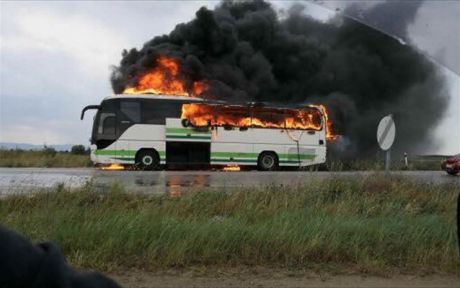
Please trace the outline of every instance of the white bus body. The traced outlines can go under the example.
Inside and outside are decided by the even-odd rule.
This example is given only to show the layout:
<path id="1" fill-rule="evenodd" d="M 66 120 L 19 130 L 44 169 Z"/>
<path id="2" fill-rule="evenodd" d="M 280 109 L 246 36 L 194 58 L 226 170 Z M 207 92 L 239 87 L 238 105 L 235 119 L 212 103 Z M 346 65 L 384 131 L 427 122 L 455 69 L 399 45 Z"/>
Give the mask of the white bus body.
<path id="1" fill-rule="evenodd" d="M 91 144 L 91 160 L 97 165 L 114 164 L 137 165 L 147 169 L 167 164 L 193 164 L 253 166 L 258 166 L 262 170 L 270 170 L 279 166 L 290 166 L 303 167 L 322 164 L 326 162 L 326 124 L 323 115 L 321 130 L 279 129 L 250 127 L 243 129 L 214 126 L 210 127 L 185 127 L 179 115 L 181 111 L 174 112 L 174 117 L 166 117 L 162 120 L 144 121 L 135 115 L 134 103 L 128 105 L 122 101 L 133 103 L 140 101 L 149 101 L 154 108 L 156 101 L 169 101 L 173 103 L 178 103 L 178 107 L 185 103 L 196 103 L 204 100 L 182 97 L 117 95 L 105 98 L 101 105 L 89 107 L 99 110 L 95 117 Z M 104 108 L 104 102 L 119 99 L 118 107 L 128 107 L 124 113 L 114 108 Z M 131 119 L 125 120 L 126 114 L 130 114 Z M 108 137 L 108 132 L 113 132 L 114 136 Z M 157 124 L 148 124 L 156 121 L 161 122 Z M 150 165 L 150 161 L 159 162 Z M 125 130 L 122 125 L 129 126 Z"/>

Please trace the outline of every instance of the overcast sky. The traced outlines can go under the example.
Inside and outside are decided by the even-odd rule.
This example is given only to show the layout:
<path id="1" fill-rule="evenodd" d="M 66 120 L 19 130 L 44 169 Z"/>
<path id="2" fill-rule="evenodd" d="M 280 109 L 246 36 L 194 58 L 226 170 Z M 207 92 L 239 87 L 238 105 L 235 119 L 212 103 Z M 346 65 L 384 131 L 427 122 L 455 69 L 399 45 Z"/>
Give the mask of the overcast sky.
<path id="1" fill-rule="evenodd" d="M 126 48 L 139 47 L 154 36 L 170 32 L 177 23 L 191 20 L 196 10 L 203 5 L 212 8 L 218 2 L 195 1 L 120 2 L 1 2 L 0 83 L 0 142 L 11 142 L 41 144 L 88 144 L 92 122 L 91 111 L 83 122 L 78 119 L 82 108 L 89 104 L 98 104 L 104 97 L 112 94 L 109 80 L 110 66 L 118 64 L 121 58 L 121 51 Z M 451 38 L 444 30 L 435 25 L 421 25 L 443 17 L 443 13 L 452 13 L 450 7 L 433 9 L 428 2 L 420 8 L 414 25 L 410 26 L 409 33 L 413 41 L 448 58 L 449 63 L 458 62 L 460 51 L 451 48 L 451 44 L 443 46 L 443 42 L 455 40 L 460 46 L 460 38 L 452 35 L 460 26 L 459 20 L 455 16 L 457 27 L 451 27 Z M 432 153 L 460 153 L 460 77 L 444 68 L 449 84 L 452 100 L 450 108 L 441 124 L 434 133 L 439 140 L 440 146 Z M 305 12 L 324 19 L 333 13 L 316 5 L 309 4 Z M 284 8 L 291 4 L 279 1 L 276 6 Z"/>

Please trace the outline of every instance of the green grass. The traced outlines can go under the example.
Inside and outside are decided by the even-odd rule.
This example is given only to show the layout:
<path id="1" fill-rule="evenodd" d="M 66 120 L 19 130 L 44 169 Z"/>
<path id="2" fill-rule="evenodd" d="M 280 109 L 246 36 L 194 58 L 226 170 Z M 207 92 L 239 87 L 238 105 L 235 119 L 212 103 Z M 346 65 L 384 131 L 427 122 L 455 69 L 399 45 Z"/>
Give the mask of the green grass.
<path id="1" fill-rule="evenodd" d="M 349 180 L 334 178 L 315 181 L 304 187 L 270 187 L 221 191 L 203 191 L 178 197 L 127 194 L 119 184 L 105 190 L 90 184 L 83 188 L 71 191 L 61 187 L 51 193 L 38 193 L 33 196 L 9 196 L 0 200 L 0 217 L 2 223 L 20 231 L 37 241 L 49 239 L 59 244 L 72 265 L 108 270 L 121 268 L 166 269 L 170 267 L 258 265 L 299 269 L 352 269 L 360 272 L 381 273 L 385 271 L 430 272 L 458 273 L 460 266 L 455 224 L 456 198 L 460 190 L 460 186 L 418 183 L 398 178 L 384 178 L 374 176 Z"/>
<path id="2" fill-rule="evenodd" d="M 391 165 L 391 170 L 396 171 L 402 170 L 417 171 L 434 171 L 441 170 L 441 163 L 448 157 L 426 157 L 420 156 L 418 157 L 411 157 L 408 162 L 408 166 L 406 166 L 403 159 L 392 160 Z M 379 160 L 361 159 L 356 160 L 340 161 L 328 161 L 328 167 L 329 171 L 381 171 L 385 169 L 385 163 L 383 159 Z"/>
<path id="3" fill-rule="evenodd" d="M 45 151 L 6 150 L 0 148 L 0 167 L 86 167 L 93 166 L 88 155 L 75 155 L 67 152 Z"/>

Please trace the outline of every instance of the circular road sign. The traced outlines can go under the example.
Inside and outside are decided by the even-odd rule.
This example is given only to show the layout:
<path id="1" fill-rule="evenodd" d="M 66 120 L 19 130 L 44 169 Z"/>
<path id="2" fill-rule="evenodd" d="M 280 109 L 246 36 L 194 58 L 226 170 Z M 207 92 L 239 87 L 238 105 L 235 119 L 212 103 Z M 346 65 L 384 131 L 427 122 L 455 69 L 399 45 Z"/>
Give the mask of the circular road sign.
<path id="1" fill-rule="evenodd" d="M 395 123 L 393 119 L 393 116 L 390 114 L 381 119 L 381 120 L 378 126 L 377 133 L 377 141 L 381 149 L 385 151 L 390 149 L 395 139 L 395 134 L 396 130 Z"/>

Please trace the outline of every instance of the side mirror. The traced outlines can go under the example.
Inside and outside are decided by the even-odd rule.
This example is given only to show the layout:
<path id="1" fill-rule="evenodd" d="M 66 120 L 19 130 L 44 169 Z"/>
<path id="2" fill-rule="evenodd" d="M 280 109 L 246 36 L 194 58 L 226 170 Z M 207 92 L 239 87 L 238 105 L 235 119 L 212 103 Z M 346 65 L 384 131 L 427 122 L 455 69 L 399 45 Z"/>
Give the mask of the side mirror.
<path id="1" fill-rule="evenodd" d="M 81 113 L 81 115 L 80 119 L 82 120 L 84 119 L 84 115 L 86 111 L 92 109 L 96 109 L 98 110 L 102 107 L 99 105 L 89 105 L 85 107 L 84 107 Z"/>

